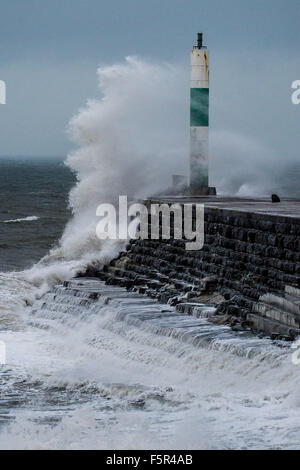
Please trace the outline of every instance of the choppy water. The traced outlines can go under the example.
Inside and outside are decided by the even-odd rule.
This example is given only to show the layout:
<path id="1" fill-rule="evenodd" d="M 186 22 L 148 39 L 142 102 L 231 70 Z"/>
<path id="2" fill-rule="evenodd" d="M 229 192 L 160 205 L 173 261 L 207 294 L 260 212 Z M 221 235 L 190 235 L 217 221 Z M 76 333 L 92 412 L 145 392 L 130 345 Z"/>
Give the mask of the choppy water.
<path id="1" fill-rule="evenodd" d="M 68 168 L 60 161 L 51 159 L 38 160 L 30 159 L 2 159 L 0 161 L 0 196 L 1 200 L 0 211 L 0 271 L 17 270 L 27 268 L 44 256 L 52 246 L 56 244 L 70 216 L 70 212 L 67 210 L 69 189 L 74 185 L 75 178 Z"/>
<path id="2" fill-rule="evenodd" d="M 229 328 L 210 325 L 205 318 L 188 317 L 176 312 L 173 308 L 116 287 L 109 287 L 97 280 L 73 280 L 68 287 L 60 286 L 22 312 L 1 331 L 1 339 L 7 343 L 8 363 L 1 368 L 0 431 L 0 448 L 183 448 L 252 448 L 299 448 L 299 422 L 300 416 L 299 375 L 297 367 L 292 364 L 290 350 L 268 341 L 233 333 Z M 99 299 L 94 298 L 93 292 L 99 292 Z"/>
<path id="3" fill-rule="evenodd" d="M 23 164 L 2 172 L 1 242 L 0 305 L 0 340 L 6 343 L 7 363 L 0 366 L 0 449 L 60 449 L 95 448 L 122 449 L 155 448 L 218 449 L 222 448 L 247 449 L 300 448 L 300 368 L 292 363 L 290 347 L 246 334 L 234 333 L 227 327 L 210 324 L 207 319 L 210 309 L 204 306 L 200 319 L 179 314 L 171 307 L 117 287 L 110 287 L 97 280 L 72 279 L 68 285 L 56 284 L 62 279 L 70 279 L 80 266 L 80 260 L 63 260 L 55 250 L 41 262 L 28 269 L 57 242 L 64 224 L 69 215 L 66 209 L 66 195 L 73 177 L 61 165 L 30 169 Z M 18 176 L 18 171 L 29 178 L 27 182 Z"/>

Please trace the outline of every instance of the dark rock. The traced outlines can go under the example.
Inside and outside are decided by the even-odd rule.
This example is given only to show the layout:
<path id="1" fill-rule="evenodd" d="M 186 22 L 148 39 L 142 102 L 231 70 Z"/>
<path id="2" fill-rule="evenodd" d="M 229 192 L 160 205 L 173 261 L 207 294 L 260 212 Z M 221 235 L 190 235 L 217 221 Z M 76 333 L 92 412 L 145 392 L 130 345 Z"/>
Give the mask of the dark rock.
<path id="1" fill-rule="evenodd" d="M 236 332 L 243 332 L 244 330 L 244 329 L 240 323 L 237 323 L 232 326 L 232 330 Z"/>
<path id="2" fill-rule="evenodd" d="M 281 202 L 279 196 L 276 194 L 272 194 L 272 203 L 279 203 Z"/>
<path id="3" fill-rule="evenodd" d="M 280 338 L 280 334 L 278 333 L 272 333 L 271 335 L 271 339 L 274 340 L 278 340 Z"/>
<path id="4" fill-rule="evenodd" d="M 290 336 L 284 335 L 280 335 L 278 339 L 282 340 L 280 341 L 284 341 L 288 342 L 293 340 Z"/>
<path id="5" fill-rule="evenodd" d="M 240 307 L 239 307 L 236 305 L 229 305 L 227 311 L 231 316 L 237 316 L 237 318 L 240 314 Z"/>
<path id="6" fill-rule="evenodd" d="M 100 295 L 98 292 L 93 292 L 89 294 L 89 298 L 93 300 L 98 300 L 98 299 Z"/>

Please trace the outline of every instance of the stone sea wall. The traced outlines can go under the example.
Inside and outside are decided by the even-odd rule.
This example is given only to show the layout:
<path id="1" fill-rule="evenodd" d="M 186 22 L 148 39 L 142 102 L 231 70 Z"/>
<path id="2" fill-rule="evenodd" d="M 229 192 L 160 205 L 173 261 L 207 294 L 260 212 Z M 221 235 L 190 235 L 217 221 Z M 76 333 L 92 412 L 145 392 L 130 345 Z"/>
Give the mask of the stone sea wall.
<path id="1" fill-rule="evenodd" d="M 102 278 L 109 284 L 119 284 L 157 298 L 161 301 L 177 304 L 179 310 L 188 313 L 202 303 L 208 303 L 216 307 L 216 314 L 212 321 L 226 322 L 237 329 L 246 328 L 262 332 L 276 338 L 293 339 L 298 336 L 300 325 L 300 238 L 300 220 L 296 218 L 262 214 L 208 207 L 205 211 L 205 243 L 203 249 L 198 251 L 186 251 L 184 240 L 138 240 L 130 242 L 126 250 L 101 271 L 91 266 L 85 274 Z"/>

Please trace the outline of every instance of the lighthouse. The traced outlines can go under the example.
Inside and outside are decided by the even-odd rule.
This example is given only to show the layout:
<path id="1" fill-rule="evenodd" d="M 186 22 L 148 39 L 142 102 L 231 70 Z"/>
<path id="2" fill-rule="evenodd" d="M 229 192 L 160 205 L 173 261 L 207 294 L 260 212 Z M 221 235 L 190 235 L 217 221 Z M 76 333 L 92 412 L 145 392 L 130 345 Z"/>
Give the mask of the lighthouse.
<path id="1" fill-rule="evenodd" d="M 190 104 L 190 193 L 193 195 L 216 195 L 216 189 L 209 186 L 209 54 L 207 47 L 203 46 L 203 34 L 198 32 L 198 38 L 197 45 L 192 49 L 190 54 L 191 62 Z"/>

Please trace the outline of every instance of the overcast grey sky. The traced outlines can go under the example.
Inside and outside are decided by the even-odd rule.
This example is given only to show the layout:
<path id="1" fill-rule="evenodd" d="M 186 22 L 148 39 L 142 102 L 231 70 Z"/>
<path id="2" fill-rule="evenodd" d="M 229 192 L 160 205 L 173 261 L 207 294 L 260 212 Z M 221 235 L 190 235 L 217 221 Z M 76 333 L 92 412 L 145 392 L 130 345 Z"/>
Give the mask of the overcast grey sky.
<path id="1" fill-rule="evenodd" d="M 7 83 L 7 105 L 0 105 L 0 155 L 65 155 L 71 146 L 65 131 L 69 119 L 86 100 L 98 96 L 96 70 L 98 65 L 121 61 L 129 54 L 156 61 L 169 61 L 186 66 L 188 88 L 189 51 L 196 41 L 196 33 L 203 30 L 211 55 L 212 128 L 216 130 L 234 131 L 256 138 L 285 158 L 297 159 L 299 155 L 299 132 L 300 106 L 291 105 L 291 82 L 300 78 L 300 0 L 77 0 L 0 0 L 0 78 Z M 185 96 L 185 89 L 177 91 Z"/>

